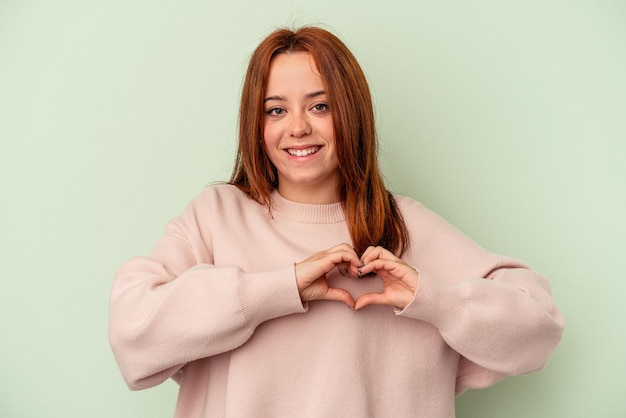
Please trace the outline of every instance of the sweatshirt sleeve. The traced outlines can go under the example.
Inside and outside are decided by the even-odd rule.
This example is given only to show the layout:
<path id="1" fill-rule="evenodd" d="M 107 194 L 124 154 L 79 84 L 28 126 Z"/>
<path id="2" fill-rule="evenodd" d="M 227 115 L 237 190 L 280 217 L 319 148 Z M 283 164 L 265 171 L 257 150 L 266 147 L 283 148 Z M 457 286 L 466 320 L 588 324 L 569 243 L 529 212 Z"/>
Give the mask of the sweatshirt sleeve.
<path id="1" fill-rule="evenodd" d="M 415 241 L 422 255 L 418 264 L 419 284 L 413 301 L 397 314 L 425 321 L 434 325 L 448 344 L 461 355 L 457 377 L 457 395 L 470 388 L 483 388 L 491 385 L 507 376 L 541 370 L 560 341 L 564 326 L 564 320 L 551 295 L 549 283 L 541 276 L 519 261 L 487 252 L 442 219 L 424 208 L 420 208 L 412 227 L 419 227 L 421 236 Z"/>
<path id="2" fill-rule="evenodd" d="M 134 257 L 123 265 L 116 274 L 110 299 L 109 338 L 113 352 L 125 380 L 131 389 L 142 389 L 157 385 L 171 377 L 188 362 L 226 352 L 245 343 L 260 323 L 278 317 L 304 311 L 296 285 L 294 267 L 290 265 L 263 272 L 246 272 L 236 266 L 220 267 L 207 263 L 198 263 L 197 251 L 187 238 L 184 215 L 169 224 L 164 235 L 155 246 L 149 257 Z"/>

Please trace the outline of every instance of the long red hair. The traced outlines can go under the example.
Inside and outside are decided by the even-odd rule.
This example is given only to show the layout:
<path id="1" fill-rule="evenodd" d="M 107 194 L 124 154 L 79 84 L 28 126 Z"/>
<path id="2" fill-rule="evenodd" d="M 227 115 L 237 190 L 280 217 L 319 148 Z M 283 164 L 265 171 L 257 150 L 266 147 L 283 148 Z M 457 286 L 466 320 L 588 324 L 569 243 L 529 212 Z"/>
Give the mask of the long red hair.
<path id="1" fill-rule="evenodd" d="M 280 29 L 272 33 L 260 43 L 251 57 L 243 85 L 239 119 L 239 143 L 235 166 L 230 181 L 250 197 L 264 204 L 271 210 L 270 194 L 278 185 L 278 177 L 275 168 L 262 147 L 264 111 L 264 101 L 271 60 L 278 54 L 289 52 L 306 52 L 311 55 L 323 80 L 333 120 L 339 165 L 339 196 L 345 215 L 354 248 L 359 255 L 370 245 L 379 245 L 399 255 L 408 247 L 409 240 L 406 226 L 392 196 L 386 189 L 378 166 L 378 147 L 371 94 L 364 74 L 356 59 L 342 41 L 326 30 L 315 27 L 304 27 L 297 30 Z"/>

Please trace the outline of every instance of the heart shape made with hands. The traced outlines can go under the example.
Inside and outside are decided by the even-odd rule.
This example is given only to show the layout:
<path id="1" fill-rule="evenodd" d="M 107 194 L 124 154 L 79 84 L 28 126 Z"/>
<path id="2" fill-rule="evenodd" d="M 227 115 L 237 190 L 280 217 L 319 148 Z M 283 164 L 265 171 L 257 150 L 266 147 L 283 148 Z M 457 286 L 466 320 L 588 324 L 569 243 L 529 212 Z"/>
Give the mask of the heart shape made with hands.
<path id="1" fill-rule="evenodd" d="M 328 250 L 319 252 L 299 263 L 295 263 L 296 277 L 302 301 L 327 300 L 342 301 L 355 311 L 369 305 L 387 305 L 402 309 L 412 301 L 418 284 L 419 275 L 416 270 L 391 252 L 381 247 L 369 247 L 359 258 L 350 245 L 342 244 Z M 327 275 L 336 267 L 343 276 L 356 279 L 372 274 L 378 275 L 383 287 L 381 292 L 367 293 L 361 295 L 355 300 L 352 295 L 347 289 L 329 286 Z"/>

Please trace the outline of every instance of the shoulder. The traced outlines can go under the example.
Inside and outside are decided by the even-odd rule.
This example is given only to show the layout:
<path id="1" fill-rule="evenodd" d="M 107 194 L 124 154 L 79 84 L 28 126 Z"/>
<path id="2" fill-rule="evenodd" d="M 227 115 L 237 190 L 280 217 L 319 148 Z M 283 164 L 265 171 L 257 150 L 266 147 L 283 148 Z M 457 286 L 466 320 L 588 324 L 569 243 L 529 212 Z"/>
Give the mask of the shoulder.
<path id="1" fill-rule="evenodd" d="M 420 202 L 408 196 L 396 194 L 393 195 L 394 200 L 398 208 L 403 215 L 422 212 L 424 211 L 429 212 L 429 210 Z"/>
<path id="2" fill-rule="evenodd" d="M 459 229 L 441 216 L 410 197 L 402 196 L 394 196 L 407 228 L 410 241 L 409 252 L 406 256 L 426 271 L 431 272 L 439 278 L 452 281 L 459 277 L 483 277 L 498 264 L 498 256 L 487 251 L 475 242 Z"/>
<path id="3" fill-rule="evenodd" d="M 419 236 L 423 238 L 434 236 L 449 236 L 462 235 L 458 229 L 449 223 L 441 216 L 425 206 L 421 202 L 417 201 L 410 197 L 394 194 L 394 199 L 409 231 L 412 240 Z"/>
<path id="4" fill-rule="evenodd" d="M 226 214 L 254 208 L 258 210 L 264 208 L 261 204 L 250 198 L 236 186 L 226 183 L 216 183 L 208 186 L 187 204 L 186 212 L 190 212 L 195 214 L 195 216 L 203 216 L 219 214 Z"/>
<path id="5" fill-rule="evenodd" d="M 203 240 L 208 240 L 212 229 L 217 225 L 230 224 L 235 223 L 255 212 L 261 213 L 265 210 L 263 205 L 250 198 L 243 192 L 235 186 L 227 183 L 216 183 L 208 186 L 189 202 L 181 213 L 170 222 L 170 228 L 177 228 L 192 240 L 200 234 Z"/>
<path id="6" fill-rule="evenodd" d="M 220 203 L 221 204 L 259 204 L 248 196 L 234 185 L 226 183 L 216 183 L 208 186 L 201 192 L 198 195 L 191 203 L 199 205 Z"/>

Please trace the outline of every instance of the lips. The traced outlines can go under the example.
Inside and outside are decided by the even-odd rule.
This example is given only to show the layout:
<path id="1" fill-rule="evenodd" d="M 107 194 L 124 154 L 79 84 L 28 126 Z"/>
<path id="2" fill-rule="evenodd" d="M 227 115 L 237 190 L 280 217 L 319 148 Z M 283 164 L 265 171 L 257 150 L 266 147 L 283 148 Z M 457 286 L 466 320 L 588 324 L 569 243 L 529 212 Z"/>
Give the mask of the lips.
<path id="1" fill-rule="evenodd" d="M 316 146 L 312 147 L 303 149 L 292 149 L 290 148 L 286 150 L 289 155 L 296 157 L 304 157 L 316 153 L 322 147 Z"/>

